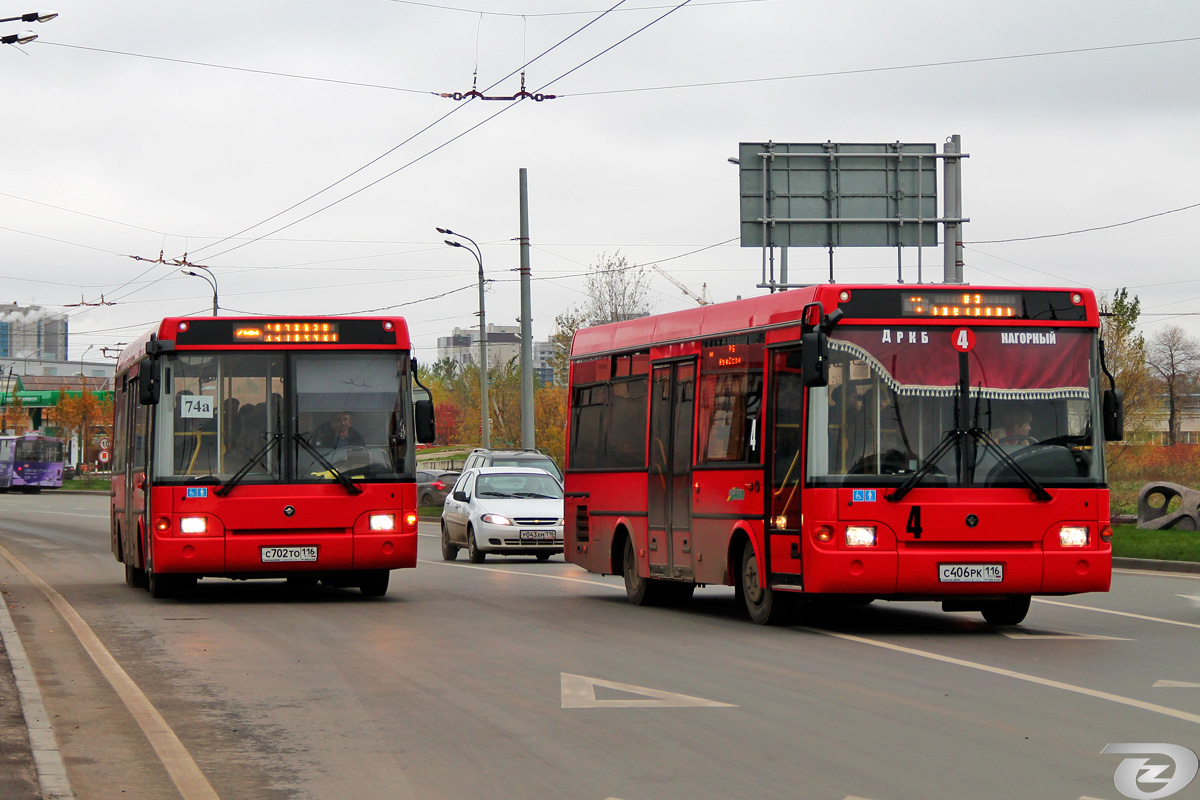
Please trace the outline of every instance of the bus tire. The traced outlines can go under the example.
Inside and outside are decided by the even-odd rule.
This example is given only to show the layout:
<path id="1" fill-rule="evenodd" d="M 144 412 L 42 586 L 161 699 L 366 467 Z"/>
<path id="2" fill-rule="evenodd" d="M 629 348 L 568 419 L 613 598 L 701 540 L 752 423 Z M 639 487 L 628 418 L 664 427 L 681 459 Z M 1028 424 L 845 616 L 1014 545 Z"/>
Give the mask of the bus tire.
<path id="1" fill-rule="evenodd" d="M 155 599 L 165 599 L 173 597 L 176 591 L 177 585 L 176 576 L 167 574 L 157 573 L 151 568 L 146 571 L 147 579 L 146 587 L 151 597 Z"/>
<path id="2" fill-rule="evenodd" d="M 622 570 L 628 599 L 631 604 L 642 606 L 652 606 L 659 605 L 663 602 L 666 592 L 663 582 L 658 580 L 640 576 L 635 549 L 631 536 L 626 536 L 623 547 Z"/>
<path id="3" fill-rule="evenodd" d="M 441 550 L 442 556 L 445 561 L 456 561 L 460 549 L 450 541 L 448 531 L 445 522 L 441 522 Z"/>
<path id="4" fill-rule="evenodd" d="M 145 588 L 147 584 L 147 576 L 146 571 L 135 566 L 129 559 L 124 562 L 125 580 L 128 586 L 135 588 Z"/>
<path id="5" fill-rule="evenodd" d="M 484 563 L 486 558 L 486 554 L 478 548 L 475 536 L 473 529 L 468 528 L 467 533 L 467 548 L 469 560 L 474 564 Z"/>
<path id="6" fill-rule="evenodd" d="M 1031 600 L 1030 595 L 1016 595 L 1003 600 L 990 602 L 984 605 L 981 612 L 986 622 L 993 625 L 1019 625 L 1025 618 L 1030 608 Z"/>
<path id="7" fill-rule="evenodd" d="M 381 597 L 387 593 L 390 577 L 390 570 L 371 570 L 362 580 L 359 585 L 360 590 L 362 594 L 368 597 Z"/>
<path id="8" fill-rule="evenodd" d="M 752 542 L 746 541 L 738 577 L 740 594 L 744 601 L 745 607 L 752 621 L 762 625 L 776 625 L 785 623 L 789 620 L 794 607 L 793 598 L 785 593 L 777 592 L 764 582 Z"/>

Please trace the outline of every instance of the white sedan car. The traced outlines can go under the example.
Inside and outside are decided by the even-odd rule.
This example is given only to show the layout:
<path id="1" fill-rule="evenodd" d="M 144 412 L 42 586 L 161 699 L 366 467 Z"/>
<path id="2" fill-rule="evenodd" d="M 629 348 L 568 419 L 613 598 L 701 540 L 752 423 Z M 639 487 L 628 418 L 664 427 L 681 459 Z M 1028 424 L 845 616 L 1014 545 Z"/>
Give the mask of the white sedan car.
<path id="1" fill-rule="evenodd" d="M 482 563 L 488 553 L 511 555 L 535 555 L 540 561 L 563 552 L 563 520 L 564 508 L 563 489 L 556 479 L 542 469 L 514 467 L 483 467 L 464 471 L 445 500 L 441 520 L 441 542 L 443 559 L 456 560 L 459 549 L 466 547 L 471 562 Z"/>

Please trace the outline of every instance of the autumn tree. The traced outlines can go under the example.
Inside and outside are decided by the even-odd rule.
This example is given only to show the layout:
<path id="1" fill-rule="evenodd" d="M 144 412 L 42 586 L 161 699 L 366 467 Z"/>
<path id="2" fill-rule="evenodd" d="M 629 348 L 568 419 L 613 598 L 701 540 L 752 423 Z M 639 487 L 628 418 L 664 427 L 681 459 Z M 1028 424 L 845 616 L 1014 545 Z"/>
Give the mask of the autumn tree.
<path id="1" fill-rule="evenodd" d="M 1181 415 L 1186 388 L 1195 378 L 1200 369 L 1200 341 L 1189 335 L 1179 326 L 1171 325 L 1152 334 L 1147 351 L 1149 366 L 1159 378 L 1167 399 L 1168 421 L 1168 431 L 1167 444 L 1173 446 L 1179 442 Z"/>
<path id="2" fill-rule="evenodd" d="M 101 401 L 94 392 L 81 387 L 77 392 L 62 391 L 55 406 L 55 415 L 65 439 L 79 434 L 81 456 L 80 461 L 89 461 L 94 454 L 93 445 L 97 429 L 105 430 L 112 420 L 112 400 Z"/>
<path id="3" fill-rule="evenodd" d="M 1126 288 L 1120 288 L 1109 301 L 1104 295 L 1100 300 L 1101 321 L 1100 334 L 1104 346 L 1105 364 L 1114 377 L 1116 387 L 1124 393 L 1125 437 L 1127 441 L 1136 439 L 1138 434 L 1149 429 L 1151 419 L 1159 404 L 1157 382 L 1147 359 L 1147 347 L 1144 336 L 1138 329 L 1140 310 L 1140 299 L 1135 295 L 1131 297 Z M 1114 458 L 1118 458 L 1121 451 L 1116 447 L 1108 451 Z"/>

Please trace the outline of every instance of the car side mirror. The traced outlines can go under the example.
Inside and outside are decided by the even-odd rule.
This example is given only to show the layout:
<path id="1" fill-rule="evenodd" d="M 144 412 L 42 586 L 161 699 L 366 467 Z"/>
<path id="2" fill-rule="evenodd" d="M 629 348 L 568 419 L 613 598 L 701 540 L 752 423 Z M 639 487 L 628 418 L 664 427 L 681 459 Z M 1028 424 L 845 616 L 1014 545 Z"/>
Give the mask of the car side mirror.
<path id="1" fill-rule="evenodd" d="M 457 501 L 465 502 L 469 500 L 469 497 L 465 491 L 458 490 L 453 492 L 452 497 Z"/>
<path id="2" fill-rule="evenodd" d="M 828 385 L 827 334 L 819 330 L 802 334 L 801 341 L 801 350 L 802 384 L 807 387 L 822 387 Z"/>
<path id="3" fill-rule="evenodd" d="M 434 442 L 436 438 L 436 430 L 433 401 L 428 399 L 421 399 L 414 404 L 416 437 L 419 443 L 426 444 Z"/>
<path id="4" fill-rule="evenodd" d="M 1123 408 L 1123 391 L 1119 389 L 1104 390 L 1103 396 L 1102 411 L 1104 436 L 1106 441 L 1120 441 L 1124 439 L 1123 426 L 1124 419 Z"/>

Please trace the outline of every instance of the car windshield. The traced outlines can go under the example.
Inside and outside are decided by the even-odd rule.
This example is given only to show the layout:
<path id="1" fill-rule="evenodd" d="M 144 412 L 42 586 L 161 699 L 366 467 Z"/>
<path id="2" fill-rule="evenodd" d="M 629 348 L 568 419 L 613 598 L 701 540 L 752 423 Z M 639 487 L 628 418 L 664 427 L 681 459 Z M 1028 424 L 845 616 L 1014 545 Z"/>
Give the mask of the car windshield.
<path id="1" fill-rule="evenodd" d="M 492 466 L 515 467 L 531 467 L 545 470 L 561 481 L 562 475 L 553 459 L 547 456 L 531 455 L 529 456 L 493 456 Z"/>
<path id="2" fill-rule="evenodd" d="M 477 478 L 476 493 L 478 497 L 501 498 L 563 499 L 563 490 L 556 480 L 550 475 L 527 473 L 498 473 L 496 474 L 482 474 Z"/>
<path id="3" fill-rule="evenodd" d="M 1016 466 L 1045 485 L 1099 485 L 1104 479 L 1098 437 L 1098 379 L 1095 332 L 1065 329 L 951 328 L 905 329 L 844 327 L 835 330 L 829 341 L 829 385 L 809 392 L 807 472 L 812 485 L 853 485 L 868 482 L 898 483 L 924 467 L 930 467 L 920 485 L 1024 486 Z M 785 401 L 799 389 L 799 375 L 789 368 L 787 356 L 780 353 L 777 433 L 800 427 L 785 416 L 798 414 L 798 404 Z M 777 459 L 799 455 L 793 441 L 791 449 L 776 446 Z M 792 464 L 777 464 L 778 477 L 787 474 Z"/>
<path id="4" fill-rule="evenodd" d="M 398 365 L 406 363 L 394 353 L 312 353 L 258 352 L 180 354 L 164 360 L 164 397 L 157 410 L 156 470 L 161 477 L 221 483 L 238 474 L 240 484 L 284 481 L 333 482 L 339 474 L 352 480 L 395 480 L 398 474 L 412 469 L 407 441 L 403 374 Z"/>

